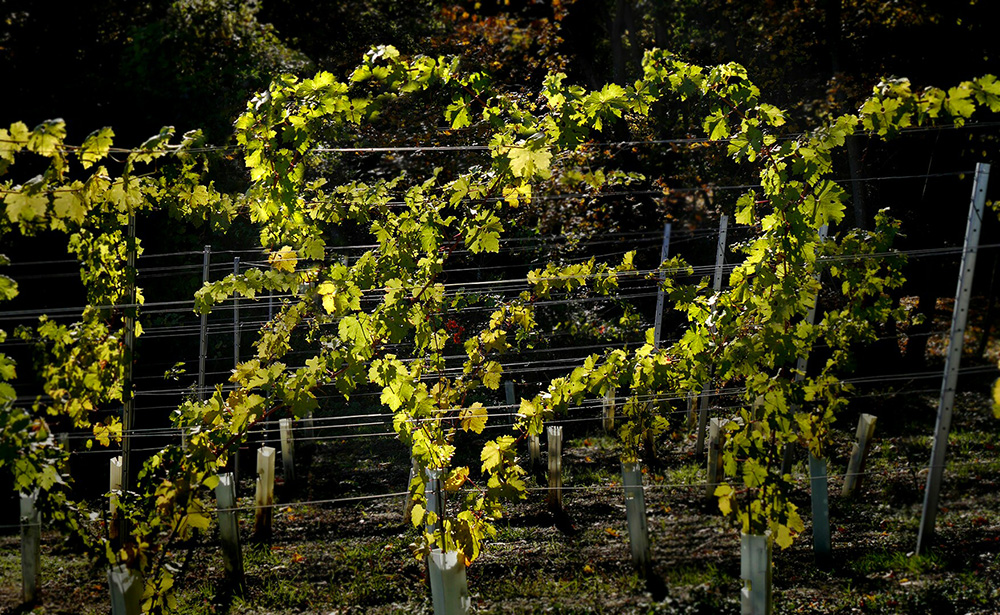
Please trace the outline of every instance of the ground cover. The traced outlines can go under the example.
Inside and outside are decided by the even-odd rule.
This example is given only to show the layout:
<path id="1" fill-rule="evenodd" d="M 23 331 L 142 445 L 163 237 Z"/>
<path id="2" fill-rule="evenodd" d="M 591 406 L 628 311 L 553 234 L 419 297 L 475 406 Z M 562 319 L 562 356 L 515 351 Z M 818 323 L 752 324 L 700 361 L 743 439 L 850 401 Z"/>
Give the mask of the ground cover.
<path id="1" fill-rule="evenodd" d="M 835 553 L 829 571 L 814 567 L 809 526 L 790 549 L 775 552 L 774 590 L 778 613 L 997 613 L 1000 602 L 1000 426 L 992 417 L 984 380 L 969 381 L 959 399 L 950 443 L 937 546 L 926 556 L 913 556 L 937 395 L 891 393 L 858 397 L 841 420 L 839 436 L 831 456 L 831 517 Z M 566 516 L 553 516 L 546 507 L 542 488 L 533 489 L 527 501 L 512 505 L 497 537 L 467 573 L 475 607 L 479 613 L 738 613 L 739 575 L 738 536 L 704 495 L 705 468 L 694 458 L 694 441 L 681 429 L 659 443 L 659 459 L 646 473 L 648 517 L 654 564 L 653 576 L 644 581 L 631 568 L 617 453 L 597 420 L 568 424 L 564 451 Z M 322 501 L 402 491 L 406 481 L 406 450 L 390 437 L 325 439 L 302 445 L 300 486 L 279 485 L 273 539 L 257 543 L 249 539 L 253 513 L 241 514 L 247 587 L 241 596 L 226 589 L 217 537 L 210 532 L 194 543 L 178 580 L 181 613 L 378 613 L 431 612 L 424 567 L 409 554 L 413 531 L 403 523 L 401 496 L 329 504 Z M 18 605 L 20 571 L 18 537 L 8 528 L 0 540 L 0 613 L 107 613 L 105 576 L 52 533 L 43 533 L 43 599 L 33 610 Z M 880 415 L 866 482 L 853 500 L 839 496 L 857 412 Z M 799 482 L 795 501 L 806 514 L 810 506 L 805 463 L 799 460 L 793 472 Z M 252 507 L 252 485 L 244 478 L 239 504 Z"/>

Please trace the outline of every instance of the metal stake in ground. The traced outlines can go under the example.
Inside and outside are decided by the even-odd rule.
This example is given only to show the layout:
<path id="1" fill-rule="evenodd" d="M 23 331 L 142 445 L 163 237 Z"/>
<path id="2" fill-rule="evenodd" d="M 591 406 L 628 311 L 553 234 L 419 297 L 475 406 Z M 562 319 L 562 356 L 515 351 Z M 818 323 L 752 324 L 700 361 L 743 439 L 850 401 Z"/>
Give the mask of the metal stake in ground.
<path id="1" fill-rule="evenodd" d="M 790 473 L 792 465 L 794 461 L 794 454 L 795 448 L 789 444 L 785 444 L 782 461 L 781 470 L 782 475 Z M 808 358 L 800 356 L 797 360 L 796 365 L 796 373 L 794 379 L 796 383 L 801 382 L 804 378 L 808 365 Z M 818 299 L 818 294 L 814 299 L 812 307 L 808 311 L 806 317 L 806 322 L 811 325 L 815 323 Z M 828 232 L 828 225 L 823 225 L 818 231 L 819 242 L 821 243 L 826 239 Z M 794 404 L 791 407 L 791 415 L 794 416 L 798 411 L 798 405 Z M 817 272 L 815 279 L 819 280 L 819 275 Z"/>
<path id="2" fill-rule="evenodd" d="M 728 222 L 728 215 L 722 215 L 720 221 L 715 270 L 713 278 L 713 290 L 717 293 L 721 292 L 725 258 L 725 253 Z M 709 403 L 709 389 L 711 388 L 712 374 L 713 370 L 710 366 L 708 386 L 702 391 L 698 421 L 695 452 L 698 457 L 703 453 Z"/>
<path id="3" fill-rule="evenodd" d="M 208 351 L 207 340 L 208 313 L 201 314 L 200 326 L 199 353 L 198 394 L 198 398 L 201 402 L 205 400 L 207 392 L 205 388 L 206 363 Z M 207 284 L 209 280 L 209 272 L 211 252 L 211 245 L 205 245 L 203 249 L 203 277 L 202 281 L 203 285 Z"/>
<path id="4" fill-rule="evenodd" d="M 239 295 L 234 295 L 233 334 L 234 366 L 239 365 L 241 352 L 240 312 L 240 306 Z M 234 258 L 234 275 L 239 277 L 240 269 L 240 259 L 238 256 Z"/>
<path id="5" fill-rule="evenodd" d="M 234 294 L 233 303 L 234 307 L 233 320 L 233 349 L 234 369 L 240 364 L 241 347 L 240 314 L 240 308 L 239 295 Z M 232 464 L 233 474 L 234 488 L 238 497 L 241 472 L 240 471 L 240 447 L 238 444 L 232 454 L 233 458 Z M 238 256 L 234 258 L 234 275 L 238 276 L 240 272 L 240 259 Z"/>
<path id="6" fill-rule="evenodd" d="M 207 394 L 205 385 L 206 365 L 208 350 L 207 332 L 208 322 L 208 315 L 207 312 L 200 315 L 199 356 L 199 365 L 197 385 L 197 397 L 199 401 L 205 401 Z M 203 260 L 202 281 L 203 285 L 207 284 L 209 280 L 209 273 L 211 253 L 211 246 L 206 244 L 203 248 Z M 182 448 L 187 449 L 187 432 L 183 426 L 181 429 L 181 440 Z"/>
<path id="7" fill-rule="evenodd" d="M 123 385 L 122 392 L 123 405 L 122 410 L 122 481 L 124 490 L 130 490 L 134 484 L 134 477 L 137 473 L 131 462 L 132 436 L 135 429 L 135 413 L 133 387 L 133 371 L 137 302 L 135 273 L 136 269 L 136 234 L 134 213 L 128 216 L 127 237 L 127 304 L 124 321 Z M 120 532 L 124 536 L 127 529 L 123 515 Z"/>
<path id="8" fill-rule="evenodd" d="M 959 275 L 936 426 L 917 545 L 917 553 L 925 553 L 934 533 L 941 482 L 946 459 L 946 452 L 968 311 L 969 300 L 975 266 L 990 167 L 986 162 L 977 164 L 969 213 L 963 255 Z"/>
<path id="9" fill-rule="evenodd" d="M 654 322 L 654 347 L 658 348 L 661 340 L 662 326 L 662 319 L 665 300 L 665 294 L 662 288 L 658 288 Z M 667 259 L 669 251 L 669 245 L 672 225 L 669 222 L 664 225 L 664 230 L 659 267 Z M 658 286 L 665 280 L 665 272 L 660 271 L 657 276 Z"/>

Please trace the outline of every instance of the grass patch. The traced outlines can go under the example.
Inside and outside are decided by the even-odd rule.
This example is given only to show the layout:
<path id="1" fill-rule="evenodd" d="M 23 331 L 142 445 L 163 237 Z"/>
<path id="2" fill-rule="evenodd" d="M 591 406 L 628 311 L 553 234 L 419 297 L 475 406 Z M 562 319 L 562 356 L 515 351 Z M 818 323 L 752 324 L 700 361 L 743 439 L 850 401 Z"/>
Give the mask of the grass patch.
<path id="1" fill-rule="evenodd" d="M 644 590 L 643 584 L 636 573 L 605 575 L 586 564 L 581 564 L 575 571 L 564 569 L 564 574 L 561 578 L 546 571 L 537 569 L 529 570 L 522 568 L 516 578 L 505 578 L 491 587 L 490 600 L 500 601 L 529 598 L 544 599 L 550 604 L 557 600 L 567 600 L 576 601 L 587 596 L 596 596 L 614 594 L 633 594 Z M 573 576 L 567 576 L 568 572 L 574 572 Z"/>
<path id="2" fill-rule="evenodd" d="M 693 485 L 705 483 L 706 479 L 705 469 L 696 463 L 692 463 L 669 470 L 663 474 L 661 482 L 665 482 L 668 484 Z"/>
<path id="3" fill-rule="evenodd" d="M 693 586 L 708 585 L 714 587 L 725 586 L 737 580 L 719 569 L 717 565 L 710 563 L 703 566 L 695 566 L 685 565 L 666 568 L 665 580 L 669 586 Z"/>
<path id="4" fill-rule="evenodd" d="M 933 553 L 926 555 L 908 555 L 897 551 L 881 550 L 875 550 L 864 554 L 851 563 L 851 568 L 857 573 L 865 575 L 892 571 L 898 574 L 903 573 L 911 575 L 917 575 L 940 568 L 942 564 L 940 557 Z"/>
<path id="5" fill-rule="evenodd" d="M 573 468 L 572 477 L 572 486 L 606 485 L 614 481 L 621 481 L 621 475 L 606 468 L 592 463 L 586 465 Z M 566 471 L 564 467 L 564 481 L 569 482 L 566 478 Z"/>

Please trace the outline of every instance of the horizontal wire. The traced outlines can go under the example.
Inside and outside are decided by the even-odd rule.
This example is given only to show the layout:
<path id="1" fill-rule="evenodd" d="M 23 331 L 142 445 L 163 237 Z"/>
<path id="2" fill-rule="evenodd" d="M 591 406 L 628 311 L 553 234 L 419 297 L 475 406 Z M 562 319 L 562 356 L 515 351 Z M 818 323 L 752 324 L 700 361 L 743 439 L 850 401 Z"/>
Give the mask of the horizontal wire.
<path id="1" fill-rule="evenodd" d="M 513 144 L 501 145 L 465 144 L 461 145 L 373 146 L 361 147 L 318 147 L 306 149 L 303 153 L 404 153 L 486 151 L 496 148 L 516 149 L 524 147 Z M 674 138 L 584 143 L 580 147 L 595 147 L 612 148 L 663 145 L 713 144 L 730 144 L 734 138 L 715 139 L 708 137 L 672 137 Z M 996 127 L 1000 122 L 966 122 L 928 126 L 914 126 L 901 128 L 899 132 L 903 134 L 911 134 L 952 130 L 968 130 Z M 195 153 L 233 152 L 241 150 L 241 146 L 205 146 L 182 148 L 178 145 L 170 145 L 161 153 L 168 154 L 176 152 Z M 813 135 L 815 131 L 800 131 L 788 133 L 770 135 L 782 140 L 792 140 Z M 136 148 L 124 148 L 114 146 L 108 149 L 110 153 L 121 154 L 134 154 L 149 153 L 150 149 Z M 83 149 L 80 145 L 61 144 L 59 151 L 68 153 Z M 5 138 L 0 141 L 15 144 L 27 145 L 27 141 Z M 875 136 L 875 131 L 858 131 L 857 136 Z"/>

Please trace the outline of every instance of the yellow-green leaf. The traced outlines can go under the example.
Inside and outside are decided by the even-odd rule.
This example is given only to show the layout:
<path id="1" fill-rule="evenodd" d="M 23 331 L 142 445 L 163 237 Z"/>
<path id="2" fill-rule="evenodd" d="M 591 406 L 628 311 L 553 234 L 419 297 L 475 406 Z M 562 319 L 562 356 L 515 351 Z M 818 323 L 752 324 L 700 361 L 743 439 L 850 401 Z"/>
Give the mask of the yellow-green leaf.
<path id="1" fill-rule="evenodd" d="M 286 245 L 281 248 L 276 252 L 272 252 L 269 256 L 269 263 L 275 270 L 291 273 L 295 271 L 297 260 L 297 253 Z"/>
<path id="2" fill-rule="evenodd" d="M 719 484 L 715 490 L 714 495 L 719 498 L 719 508 L 724 515 L 729 515 L 732 511 L 732 499 L 736 491 L 729 484 Z"/>
<path id="3" fill-rule="evenodd" d="M 775 542 L 781 549 L 784 549 L 791 545 L 793 541 L 793 537 L 788 527 L 784 525 L 778 525 Z"/>
<path id="4" fill-rule="evenodd" d="M 462 467 L 456 468 L 450 472 L 445 482 L 445 489 L 448 491 L 456 491 L 464 485 L 468 477 L 470 471 L 468 466 L 464 466 Z"/>
<path id="5" fill-rule="evenodd" d="M 13 192 L 6 195 L 4 200 L 7 206 L 7 216 L 10 221 L 15 223 L 21 219 L 28 221 L 44 217 L 46 211 L 48 200 L 45 195 L 41 194 L 28 195 L 21 192 Z"/>
<path id="6" fill-rule="evenodd" d="M 210 524 L 210 521 L 208 517 L 200 513 L 189 513 L 187 516 L 188 525 L 193 528 L 203 530 L 207 530 Z"/>
<path id="7" fill-rule="evenodd" d="M 87 209 L 79 195 L 75 192 L 61 191 L 56 193 L 53 202 L 53 210 L 56 217 L 71 220 L 77 224 L 81 224 L 86 216 Z"/>
<path id="8" fill-rule="evenodd" d="M 477 402 L 470 407 L 462 409 L 460 416 L 460 421 L 462 429 L 467 432 L 470 430 L 478 434 L 482 433 L 488 419 L 488 411 L 481 403 Z"/>
<path id="9" fill-rule="evenodd" d="M 425 509 L 423 505 L 417 503 L 413 505 L 411 512 L 411 521 L 414 526 L 418 526 L 422 523 L 425 513 Z"/>

